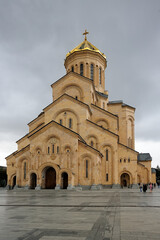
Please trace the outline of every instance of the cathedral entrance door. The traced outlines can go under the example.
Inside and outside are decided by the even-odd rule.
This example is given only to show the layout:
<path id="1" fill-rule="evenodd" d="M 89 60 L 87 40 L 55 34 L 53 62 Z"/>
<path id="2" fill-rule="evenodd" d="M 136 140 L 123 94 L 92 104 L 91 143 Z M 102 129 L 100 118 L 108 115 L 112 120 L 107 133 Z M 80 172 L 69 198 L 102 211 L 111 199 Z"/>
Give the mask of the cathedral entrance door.
<path id="1" fill-rule="evenodd" d="M 62 189 L 67 189 L 68 185 L 68 174 L 65 172 L 63 172 L 62 175 Z"/>
<path id="2" fill-rule="evenodd" d="M 37 175 L 34 173 L 32 173 L 31 176 L 30 188 L 32 189 L 36 189 L 35 188 L 37 185 Z"/>
<path id="3" fill-rule="evenodd" d="M 13 181 L 12 190 L 16 185 L 16 176 L 13 177 Z"/>
<path id="4" fill-rule="evenodd" d="M 50 167 L 46 170 L 45 186 L 46 189 L 55 189 L 56 185 L 56 172 L 54 168 Z"/>
<path id="5" fill-rule="evenodd" d="M 121 186 L 124 187 L 129 187 L 130 183 L 130 178 L 129 174 L 125 173 L 124 172 L 121 176 Z"/>

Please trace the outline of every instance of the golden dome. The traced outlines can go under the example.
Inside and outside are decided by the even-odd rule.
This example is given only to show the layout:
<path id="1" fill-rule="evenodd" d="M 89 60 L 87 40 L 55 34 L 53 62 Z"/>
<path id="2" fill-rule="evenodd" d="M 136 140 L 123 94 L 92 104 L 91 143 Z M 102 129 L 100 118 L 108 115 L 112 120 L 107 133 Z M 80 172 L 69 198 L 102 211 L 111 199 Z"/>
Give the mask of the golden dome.
<path id="1" fill-rule="evenodd" d="M 66 58 L 72 54 L 72 53 L 77 52 L 83 51 L 87 50 L 95 52 L 100 53 L 100 55 L 102 55 L 106 60 L 106 57 L 104 53 L 103 53 L 97 48 L 87 40 L 87 39 L 85 35 L 85 40 L 72 50 L 70 51 L 66 54 Z"/>

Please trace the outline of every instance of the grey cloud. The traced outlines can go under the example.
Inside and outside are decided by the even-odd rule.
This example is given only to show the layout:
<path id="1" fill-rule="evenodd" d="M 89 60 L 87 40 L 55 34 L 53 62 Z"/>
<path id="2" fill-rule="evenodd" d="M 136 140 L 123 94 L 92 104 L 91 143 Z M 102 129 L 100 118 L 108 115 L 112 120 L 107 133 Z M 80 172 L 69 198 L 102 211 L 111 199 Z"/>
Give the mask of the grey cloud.
<path id="1" fill-rule="evenodd" d="M 160 31 L 159 27 L 160 17 L 160 4 L 159 0 L 149 1 L 151 0 L 138 0 L 132 1 L 128 0 L 98 1 L 88 0 L 84 1 L 64 0 L 59 1 L 47 0 L 22 0 L 6 1 L 0 0 L 0 112 L 0 140 L 5 138 L 4 134 L 19 137 L 27 132 L 28 128 L 26 124 L 37 116 L 45 106 L 49 104 L 52 100 L 52 94 L 50 85 L 65 74 L 64 61 L 66 53 L 72 49 L 83 40 L 82 34 L 85 29 L 89 30 L 88 40 L 106 54 L 108 62 L 108 66 L 106 72 L 106 88 L 109 92 L 110 100 L 122 99 L 126 103 L 136 107 L 136 135 L 138 139 L 144 139 L 158 141 L 160 140 L 158 124 L 160 121 L 160 99 L 159 101 L 160 77 Z"/>

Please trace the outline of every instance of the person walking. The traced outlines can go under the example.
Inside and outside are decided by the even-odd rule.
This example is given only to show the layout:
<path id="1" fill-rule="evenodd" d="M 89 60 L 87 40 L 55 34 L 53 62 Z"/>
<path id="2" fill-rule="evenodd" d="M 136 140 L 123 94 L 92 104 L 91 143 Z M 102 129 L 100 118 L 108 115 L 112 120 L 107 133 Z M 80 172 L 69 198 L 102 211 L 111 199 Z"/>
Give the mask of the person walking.
<path id="1" fill-rule="evenodd" d="M 146 192 L 147 190 L 147 185 L 145 184 L 143 184 L 143 192 Z"/>
<path id="2" fill-rule="evenodd" d="M 149 186 L 150 192 L 152 192 L 153 187 L 151 182 Z"/>
<path id="3" fill-rule="evenodd" d="M 140 184 L 140 192 L 142 192 L 142 191 L 143 186 L 141 182 Z"/>

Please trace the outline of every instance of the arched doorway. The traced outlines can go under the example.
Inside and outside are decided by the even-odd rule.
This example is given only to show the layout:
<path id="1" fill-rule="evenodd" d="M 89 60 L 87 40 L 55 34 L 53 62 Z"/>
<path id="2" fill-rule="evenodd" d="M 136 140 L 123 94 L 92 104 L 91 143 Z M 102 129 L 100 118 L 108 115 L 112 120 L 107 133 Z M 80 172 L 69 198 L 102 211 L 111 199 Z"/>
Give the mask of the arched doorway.
<path id="1" fill-rule="evenodd" d="M 37 175 L 34 173 L 32 173 L 30 177 L 30 187 L 31 189 L 35 189 L 35 188 L 37 185 Z"/>
<path id="2" fill-rule="evenodd" d="M 48 189 L 55 189 L 56 185 L 56 172 L 54 168 L 50 167 L 46 170 L 45 179 L 45 188 Z"/>
<path id="3" fill-rule="evenodd" d="M 61 183 L 62 189 L 67 189 L 68 185 L 68 174 L 65 172 L 63 172 L 61 176 L 61 181 L 62 185 Z"/>
<path id="4" fill-rule="evenodd" d="M 13 179 L 12 190 L 16 185 L 16 176 L 14 176 Z"/>
<path id="5" fill-rule="evenodd" d="M 124 187 L 129 187 L 130 185 L 130 178 L 129 174 L 125 173 L 124 172 L 121 176 L 121 186 Z"/>

